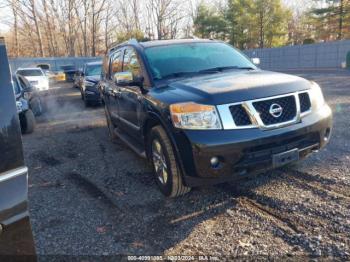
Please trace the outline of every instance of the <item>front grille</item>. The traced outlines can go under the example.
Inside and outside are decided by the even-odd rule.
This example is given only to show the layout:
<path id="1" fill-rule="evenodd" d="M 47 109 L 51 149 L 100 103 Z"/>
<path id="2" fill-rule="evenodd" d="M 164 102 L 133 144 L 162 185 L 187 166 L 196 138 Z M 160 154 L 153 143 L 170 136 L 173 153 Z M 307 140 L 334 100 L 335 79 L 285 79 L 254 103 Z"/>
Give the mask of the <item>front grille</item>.
<path id="1" fill-rule="evenodd" d="M 301 113 L 303 113 L 309 111 L 311 108 L 311 103 L 310 99 L 309 94 L 305 92 L 306 93 L 300 93 L 299 95 L 300 105 L 300 109 Z"/>
<path id="2" fill-rule="evenodd" d="M 278 98 L 254 102 L 253 105 L 259 114 L 262 121 L 266 126 L 271 125 L 287 122 L 292 120 L 296 117 L 297 111 L 295 98 L 292 94 L 291 96 L 287 96 Z M 276 117 L 275 117 L 270 113 L 270 109 L 273 104 L 277 104 L 278 105 L 282 108 L 282 112 L 280 116 Z"/>
<path id="3" fill-rule="evenodd" d="M 252 124 L 250 119 L 246 111 L 243 107 L 242 105 L 235 105 L 230 107 L 230 111 L 231 113 L 236 126 L 247 126 Z"/>

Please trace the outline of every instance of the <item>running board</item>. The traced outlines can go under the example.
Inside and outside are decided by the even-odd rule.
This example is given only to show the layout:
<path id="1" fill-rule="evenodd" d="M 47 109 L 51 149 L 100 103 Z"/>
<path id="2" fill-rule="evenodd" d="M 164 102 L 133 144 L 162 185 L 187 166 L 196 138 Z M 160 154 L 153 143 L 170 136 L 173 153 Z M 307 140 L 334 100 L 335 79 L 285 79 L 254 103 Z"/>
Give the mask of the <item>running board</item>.
<path id="1" fill-rule="evenodd" d="M 122 142 L 123 142 L 129 147 L 138 155 L 143 158 L 146 158 L 146 153 L 144 150 L 141 145 L 137 144 L 133 141 L 133 139 L 126 135 L 117 128 L 115 130 L 114 128 L 114 133 L 119 137 Z"/>

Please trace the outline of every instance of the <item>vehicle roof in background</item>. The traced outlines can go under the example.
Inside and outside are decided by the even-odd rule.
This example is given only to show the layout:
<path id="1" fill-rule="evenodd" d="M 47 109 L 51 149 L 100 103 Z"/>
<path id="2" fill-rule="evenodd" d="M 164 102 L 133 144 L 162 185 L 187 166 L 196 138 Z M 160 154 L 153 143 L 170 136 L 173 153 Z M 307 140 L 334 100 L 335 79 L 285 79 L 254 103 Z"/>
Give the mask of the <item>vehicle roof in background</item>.
<path id="1" fill-rule="evenodd" d="M 89 62 L 85 64 L 86 66 L 101 65 L 102 67 L 102 61 L 97 61 L 95 62 Z"/>
<path id="2" fill-rule="evenodd" d="M 19 68 L 15 71 L 17 72 L 18 71 L 31 71 L 32 70 L 41 71 L 41 68 L 35 67 L 31 68 Z"/>

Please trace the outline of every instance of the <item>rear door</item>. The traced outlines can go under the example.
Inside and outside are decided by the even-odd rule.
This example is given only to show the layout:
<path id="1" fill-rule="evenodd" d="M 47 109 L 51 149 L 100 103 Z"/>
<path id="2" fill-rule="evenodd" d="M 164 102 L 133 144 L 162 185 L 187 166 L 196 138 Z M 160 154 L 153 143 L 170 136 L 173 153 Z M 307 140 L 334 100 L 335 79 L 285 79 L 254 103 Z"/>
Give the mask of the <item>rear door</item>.
<path id="1" fill-rule="evenodd" d="M 4 40 L 0 37 L 0 79 L 1 83 L 0 88 L 0 148 L 1 152 L 0 157 L 0 225 L 2 225 L 0 229 L 0 255 L 23 254 L 34 254 L 34 248 L 28 216 L 27 201 L 27 169 L 24 164 L 20 128 L 17 110 L 11 78 L 6 50 Z"/>

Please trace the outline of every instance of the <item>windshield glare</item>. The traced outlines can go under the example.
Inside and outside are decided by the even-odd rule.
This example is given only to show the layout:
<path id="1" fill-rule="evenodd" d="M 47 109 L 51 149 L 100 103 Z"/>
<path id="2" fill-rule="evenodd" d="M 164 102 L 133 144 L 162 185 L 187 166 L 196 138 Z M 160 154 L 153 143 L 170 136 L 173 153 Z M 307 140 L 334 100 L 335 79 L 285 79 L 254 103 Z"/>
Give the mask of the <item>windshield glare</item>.
<path id="1" fill-rule="evenodd" d="M 86 70 L 85 75 L 88 76 L 97 76 L 101 75 L 101 73 L 102 65 L 95 65 L 91 66 L 87 66 L 85 72 Z"/>
<path id="2" fill-rule="evenodd" d="M 21 75 L 26 77 L 37 76 L 43 76 L 43 74 L 41 70 L 39 69 L 33 69 L 31 70 L 18 70 L 18 72 L 17 73 Z"/>
<path id="3" fill-rule="evenodd" d="M 222 43 L 194 43 L 190 44 L 187 43 L 183 44 L 175 44 L 171 45 L 150 47 L 145 50 L 145 53 L 151 68 L 154 79 L 162 79 L 166 77 L 180 72 L 184 73 L 188 72 L 193 73 L 213 68 L 221 67 L 256 68 L 249 59 L 248 59 L 238 51 L 229 45 Z"/>

